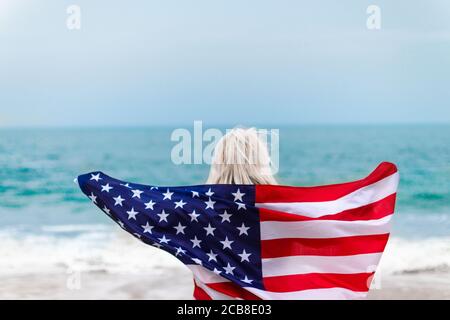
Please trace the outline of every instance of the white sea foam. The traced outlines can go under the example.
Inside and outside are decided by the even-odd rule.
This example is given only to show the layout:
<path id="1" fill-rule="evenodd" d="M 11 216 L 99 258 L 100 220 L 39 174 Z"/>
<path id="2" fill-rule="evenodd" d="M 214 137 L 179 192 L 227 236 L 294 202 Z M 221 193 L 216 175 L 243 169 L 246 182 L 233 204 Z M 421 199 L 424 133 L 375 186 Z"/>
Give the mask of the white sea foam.
<path id="1" fill-rule="evenodd" d="M 64 270 L 92 271 L 112 273 L 136 273 L 149 271 L 156 272 L 164 272 L 165 268 L 181 266 L 181 262 L 169 254 L 165 252 L 142 243 L 119 228 L 100 225 L 62 225 L 43 227 L 42 232 L 32 234 L 10 229 L 0 231 L 0 275 L 28 274 L 33 273 L 49 273 Z M 391 237 L 380 264 L 379 273 L 383 275 L 403 273 L 430 273 L 443 272 L 450 275 L 450 237 L 430 238 L 412 240 L 396 237 Z"/>
<path id="2" fill-rule="evenodd" d="M 60 272 L 62 270 L 75 270 L 81 272 L 93 271 L 113 273 L 135 273 L 144 272 L 150 268 L 154 272 L 160 270 L 162 273 L 165 267 L 177 266 L 181 263 L 170 254 L 142 243 L 120 229 L 100 226 L 67 226 L 43 227 L 47 232 L 36 234 L 28 234 L 11 230 L 0 232 L 0 274 L 5 275 Z M 76 230 L 78 234 L 73 235 Z"/>
<path id="3" fill-rule="evenodd" d="M 441 272 L 450 273 L 450 237 L 441 237 L 418 239 L 407 239 L 395 237 L 391 237 L 385 251 L 380 263 L 380 270 L 382 274 L 432 273 Z"/>

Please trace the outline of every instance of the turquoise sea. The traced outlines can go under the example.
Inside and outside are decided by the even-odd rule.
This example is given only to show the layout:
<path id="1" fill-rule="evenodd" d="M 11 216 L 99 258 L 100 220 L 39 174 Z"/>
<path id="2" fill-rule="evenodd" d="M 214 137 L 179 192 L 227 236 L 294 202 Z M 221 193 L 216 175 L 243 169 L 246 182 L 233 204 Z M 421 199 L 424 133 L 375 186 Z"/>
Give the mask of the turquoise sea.
<path id="1" fill-rule="evenodd" d="M 124 180 L 157 185 L 187 185 L 204 183 L 208 173 L 208 165 L 174 165 L 170 158 L 172 147 L 176 144 L 169 139 L 173 128 L 99 128 L 69 129 L 0 129 L 0 240 L 3 244 L 0 253 L 18 261 L 17 248 L 29 247 L 30 255 L 36 254 L 35 260 L 47 251 L 31 251 L 37 248 L 50 247 L 62 239 L 72 239 L 71 245 L 73 249 L 75 239 L 82 239 L 85 246 L 87 238 L 92 243 L 108 237 L 110 228 L 116 228 L 104 214 L 93 206 L 82 194 L 72 180 L 79 174 L 99 170 Z M 406 244 L 410 241 L 433 241 L 442 247 L 442 241 L 437 240 L 450 236 L 450 126 L 440 125 L 376 125 L 370 126 L 321 126 L 279 127 L 280 151 L 280 169 L 277 177 L 284 184 L 303 186 L 344 182 L 361 178 L 367 175 L 382 161 L 394 162 L 398 166 L 401 177 L 394 227 L 392 236 Z M 450 263 L 449 247 L 445 247 L 443 252 L 448 252 L 445 260 L 436 261 L 438 265 Z M 436 248 L 415 247 L 407 250 L 429 250 L 439 252 Z"/>
<path id="2" fill-rule="evenodd" d="M 0 129 L 0 227 L 32 227 L 36 229 L 43 225 L 101 223 L 110 223 L 92 207 L 73 183 L 73 179 L 79 174 L 95 170 L 101 170 L 113 176 L 128 180 L 150 184 L 171 185 L 200 184 L 207 178 L 208 165 L 174 165 L 170 158 L 171 148 L 176 144 L 169 139 L 173 128 L 106 128 L 92 129 Z M 362 178 L 383 161 L 391 161 L 398 165 L 401 178 L 397 207 L 398 232 L 409 236 L 436 235 L 450 233 L 450 126 L 313 126 L 294 128 L 280 128 L 280 168 L 278 176 L 281 183 L 292 185 L 312 185 L 342 182 Z"/>

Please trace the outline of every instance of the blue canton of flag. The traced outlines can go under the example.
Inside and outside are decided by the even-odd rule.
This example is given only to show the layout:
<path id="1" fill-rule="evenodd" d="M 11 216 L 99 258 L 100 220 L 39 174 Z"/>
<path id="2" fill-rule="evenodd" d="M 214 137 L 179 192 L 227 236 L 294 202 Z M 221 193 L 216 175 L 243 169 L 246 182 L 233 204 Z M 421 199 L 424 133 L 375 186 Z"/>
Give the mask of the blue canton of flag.
<path id="1" fill-rule="evenodd" d="M 83 192 L 102 210 L 124 229 L 145 243 L 166 251 L 175 256 L 186 265 L 199 265 L 221 277 L 229 280 L 243 287 L 263 288 L 262 277 L 259 212 L 255 205 L 255 185 L 204 185 L 184 187 L 172 187 L 150 186 L 128 183 L 112 178 L 100 172 L 96 172 L 78 176 L 78 182 Z"/>

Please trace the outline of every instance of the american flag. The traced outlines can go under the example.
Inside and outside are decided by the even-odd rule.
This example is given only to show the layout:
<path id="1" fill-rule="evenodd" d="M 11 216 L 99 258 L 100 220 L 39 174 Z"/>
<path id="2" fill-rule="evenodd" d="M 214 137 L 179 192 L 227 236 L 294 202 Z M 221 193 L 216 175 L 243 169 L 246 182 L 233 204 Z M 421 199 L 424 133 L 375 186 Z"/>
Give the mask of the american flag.
<path id="1" fill-rule="evenodd" d="M 365 297 L 389 236 L 391 218 L 394 212 L 396 193 L 399 177 L 396 166 L 385 161 L 364 179 L 346 183 L 312 187 L 301 187 L 266 185 L 202 185 L 178 187 L 150 186 L 120 181 L 99 171 L 79 176 L 78 182 L 83 192 L 101 209 L 125 230 L 145 243 L 169 252 L 190 268 L 194 276 L 194 299 L 357 299 Z"/>

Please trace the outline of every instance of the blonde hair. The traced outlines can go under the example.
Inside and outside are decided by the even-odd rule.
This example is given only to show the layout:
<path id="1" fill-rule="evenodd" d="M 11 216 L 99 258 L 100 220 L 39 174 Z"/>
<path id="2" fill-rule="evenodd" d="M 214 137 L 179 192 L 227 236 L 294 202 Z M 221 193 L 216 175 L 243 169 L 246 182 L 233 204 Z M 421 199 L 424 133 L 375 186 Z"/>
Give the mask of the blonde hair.
<path id="1" fill-rule="evenodd" d="M 236 128 L 231 130 L 224 136 L 220 139 L 215 148 L 209 176 L 207 180 L 207 184 L 278 184 L 272 173 L 271 166 L 271 162 L 267 146 L 263 141 L 255 128 L 243 129 L 245 128 Z"/>

